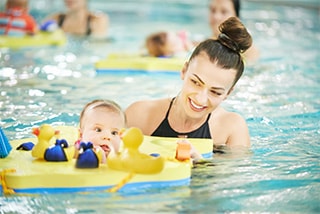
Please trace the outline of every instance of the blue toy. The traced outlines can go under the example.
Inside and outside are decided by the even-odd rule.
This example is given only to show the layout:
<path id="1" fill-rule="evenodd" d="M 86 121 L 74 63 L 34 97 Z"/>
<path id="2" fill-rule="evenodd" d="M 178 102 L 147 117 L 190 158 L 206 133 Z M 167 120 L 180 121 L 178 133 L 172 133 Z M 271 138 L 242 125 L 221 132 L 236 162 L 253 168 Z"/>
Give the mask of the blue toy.
<path id="1" fill-rule="evenodd" d="M 20 150 L 29 151 L 33 149 L 34 145 L 34 143 L 30 142 L 26 142 L 21 144 L 16 148 L 16 150 Z"/>
<path id="2" fill-rule="evenodd" d="M 68 144 L 66 140 L 65 139 L 59 140 L 57 138 L 55 145 L 52 147 L 47 148 L 44 155 L 44 159 L 48 161 L 68 161 L 67 155 L 66 154 L 64 150 L 64 148 L 67 148 L 68 146 Z"/>
<path id="3" fill-rule="evenodd" d="M 58 27 L 57 23 L 53 20 L 49 20 L 47 21 L 40 26 L 40 29 L 41 31 L 52 32 L 58 29 Z"/>
<path id="4" fill-rule="evenodd" d="M 12 149 L 12 148 L 6 136 L 0 126 L 0 158 L 4 158 L 7 157 Z"/>
<path id="5" fill-rule="evenodd" d="M 76 162 L 76 168 L 98 168 L 99 166 L 99 159 L 96 153 L 93 148 L 93 144 L 90 142 L 86 143 L 82 142 L 80 144 L 80 152 Z"/>

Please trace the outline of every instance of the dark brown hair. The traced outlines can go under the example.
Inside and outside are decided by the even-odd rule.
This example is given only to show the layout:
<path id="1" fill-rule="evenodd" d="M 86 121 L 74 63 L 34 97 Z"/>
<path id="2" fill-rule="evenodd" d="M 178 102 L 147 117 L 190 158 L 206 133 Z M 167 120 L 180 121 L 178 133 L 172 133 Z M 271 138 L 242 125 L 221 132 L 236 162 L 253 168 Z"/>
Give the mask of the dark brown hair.
<path id="1" fill-rule="evenodd" d="M 237 17 L 240 17 L 240 11 L 241 7 L 240 0 L 231 0 L 235 11 Z M 211 1 L 212 0 L 208 1 L 211 2 Z"/>
<path id="2" fill-rule="evenodd" d="M 28 0 L 7 0 L 6 7 L 12 7 L 10 8 L 14 7 L 25 8 L 25 10 L 28 6 Z"/>
<path id="3" fill-rule="evenodd" d="M 237 17 L 240 17 L 240 0 L 232 0 L 234 8 L 236 12 Z"/>
<path id="4" fill-rule="evenodd" d="M 240 78 L 244 70 L 244 63 L 242 58 L 241 53 L 245 52 L 252 44 L 252 38 L 245 27 L 237 17 L 230 17 L 219 26 L 220 34 L 217 39 L 208 39 L 202 42 L 196 47 L 191 56 L 189 60 L 190 61 L 204 51 L 207 54 L 211 61 L 215 63 L 219 66 L 226 69 L 234 69 L 237 71 L 236 76 L 234 82 L 232 86 L 234 86 Z"/>

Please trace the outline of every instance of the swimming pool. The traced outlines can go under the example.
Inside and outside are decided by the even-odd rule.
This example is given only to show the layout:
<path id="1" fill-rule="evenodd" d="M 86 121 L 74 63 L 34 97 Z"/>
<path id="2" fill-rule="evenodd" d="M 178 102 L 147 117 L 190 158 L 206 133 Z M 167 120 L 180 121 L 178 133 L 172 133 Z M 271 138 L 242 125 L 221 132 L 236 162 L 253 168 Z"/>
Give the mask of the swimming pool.
<path id="1" fill-rule="evenodd" d="M 238 112 L 246 118 L 250 130 L 252 145 L 251 154 L 239 157 L 231 157 L 216 154 L 211 164 L 194 168 L 190 186 L 142 191 L 138 191 L 131 194 L 99 192 L 84 194 L 39 195 L 35 196 L 21 195 L 10 197 L 0 196 L 0 213 L 100 213 L 121 211 L 121 213 L 149 212 L 175 213 L 320 213 L 320 101 L 319 97 L 320 85 L 320 46 L 319 9 L 304 8 L 292 5 L 270 4 L 244 0 L 242 15 L 244 22 L 251 31 L 257 46 L 263 51 L 261 61 L 247 68 L 235 91 L 225 103 L 225 107 Z M 30 128 L 43 123 L 77 125 L 80 110 L 86 102 L 95 98 L 107 98 L 115 100 L 124 108 L 135 100 L 172 96 L 178 92 L 180 82 L 178 74 L 134 74 L 96 75 L 93 66 L 94 61 L 116 51 L 135 52 L 140 49 L 144 35 L 160 28 L 185 29 L 200 35 L 208 35 L 206 15 L 206 1 L 200 3 L 196 0 L 182 1 L 138 0 L 143 6 L 136 8 L 137 2 L 124 0 L 107 3 L 95 0 L 91 2 L 93 8 L 102 8 L 111 15 L 111 39 L 103 42 L 89 42 L 82 38 L 69 37 L 69 44 L 65 47 L 42 49 L 10 50 L 1 50 L 0 63 L 0 84 L 1 89 L 0 104 L 0 124 L 10 139 L 31 137 Z M 33 8 L 32 12 L 39 20 L 49 11 L 43 7 L 50 4 L 50 12 L 60 7 L 60 3 L 48 0 L 32 1 Z"/>

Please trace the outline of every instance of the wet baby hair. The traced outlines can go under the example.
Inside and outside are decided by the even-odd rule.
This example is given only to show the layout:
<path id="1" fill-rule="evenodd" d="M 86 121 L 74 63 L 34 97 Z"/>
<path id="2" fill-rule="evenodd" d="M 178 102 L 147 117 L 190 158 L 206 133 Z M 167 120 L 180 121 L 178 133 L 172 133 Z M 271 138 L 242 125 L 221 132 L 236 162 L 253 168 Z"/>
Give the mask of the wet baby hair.
<path id="1" fill-rule="evenodd" d="M 81 112 L 80 117 L 80 128 L 82 125 L 82 121 L 86 112 L 90 109 L 94 109 L 103 107 L 108 109 L 112 112 L 119 114 L 119 116 L 123 117 L 124 122 L 126 125 L 126 118 L 124 113 L 120 106 L 115 102 L 111 100 L 103 99 L 96 99 L 86 104 Z"/>

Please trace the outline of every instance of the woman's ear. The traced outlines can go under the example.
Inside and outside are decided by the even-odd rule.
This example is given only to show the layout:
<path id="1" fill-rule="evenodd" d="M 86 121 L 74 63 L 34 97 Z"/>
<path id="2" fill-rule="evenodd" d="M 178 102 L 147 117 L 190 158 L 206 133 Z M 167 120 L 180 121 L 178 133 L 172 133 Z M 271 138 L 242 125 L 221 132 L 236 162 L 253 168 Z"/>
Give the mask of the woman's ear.
<path id="1" fill-rule="evenodd" d="M 185 63 L 181 71 L 180 75 L 182 80 L 184 79 L 186 73 L 188 68 L 189 62 L 188 61 L 186 62 Z"/>

